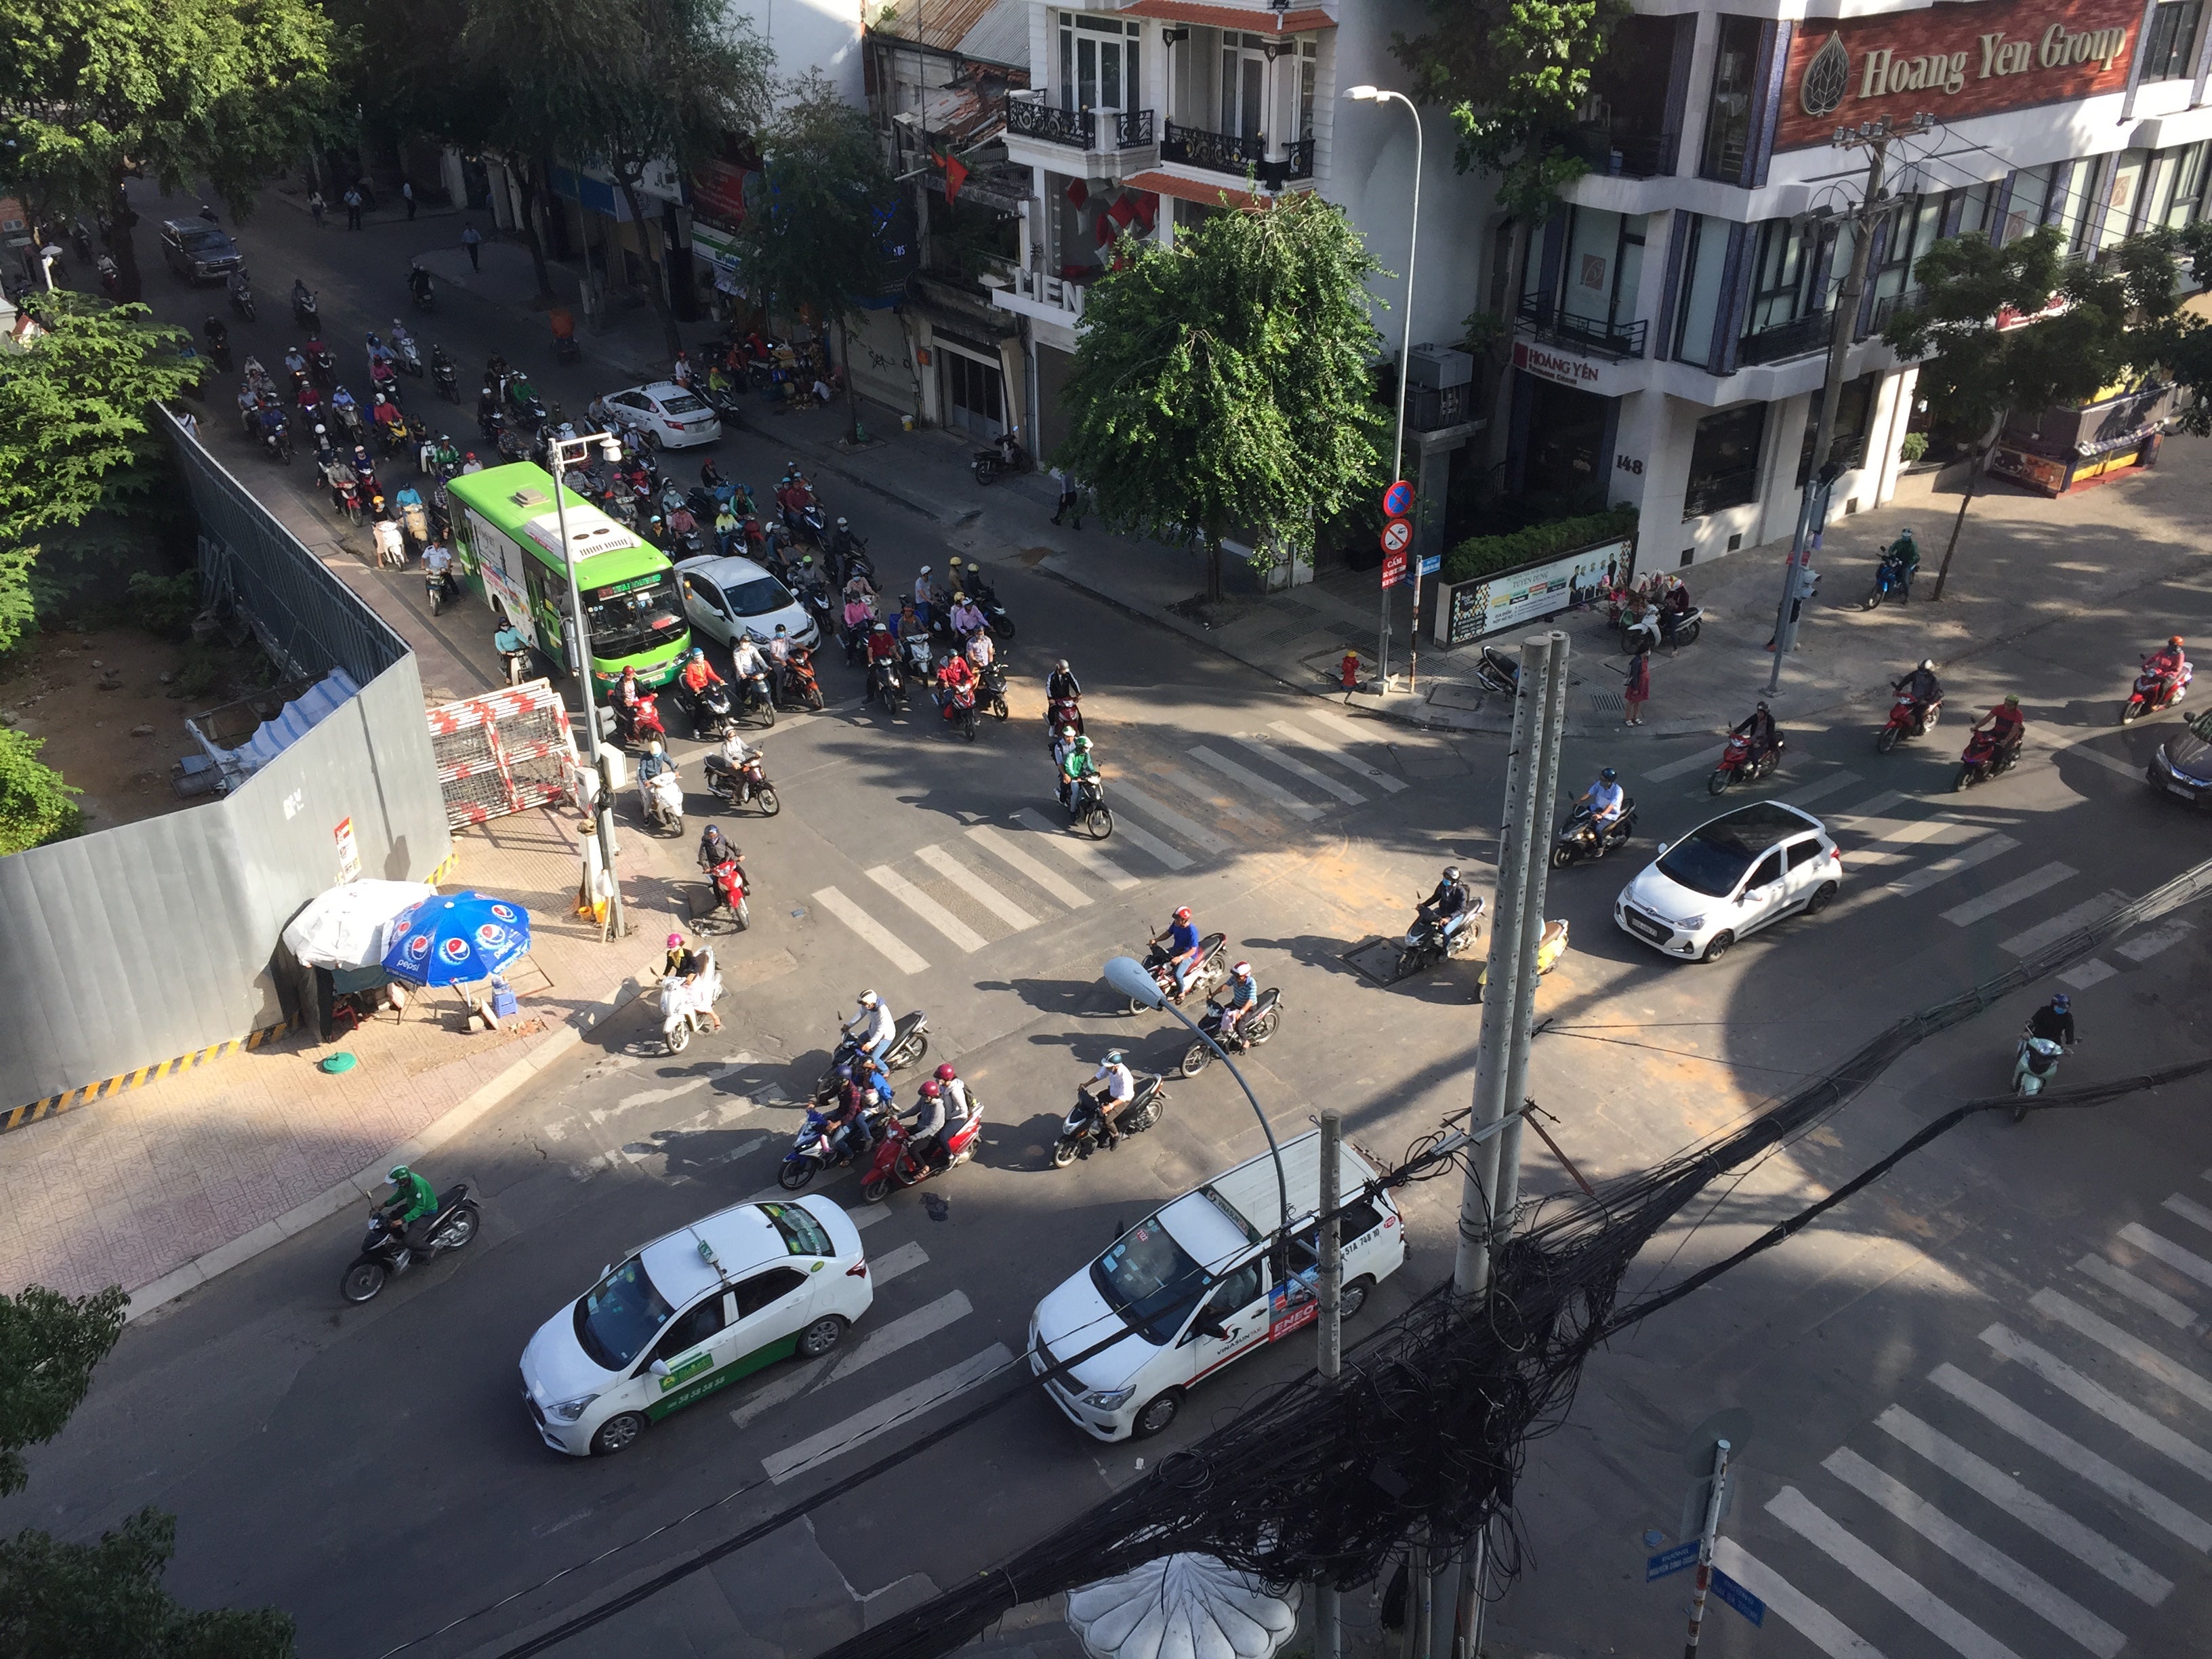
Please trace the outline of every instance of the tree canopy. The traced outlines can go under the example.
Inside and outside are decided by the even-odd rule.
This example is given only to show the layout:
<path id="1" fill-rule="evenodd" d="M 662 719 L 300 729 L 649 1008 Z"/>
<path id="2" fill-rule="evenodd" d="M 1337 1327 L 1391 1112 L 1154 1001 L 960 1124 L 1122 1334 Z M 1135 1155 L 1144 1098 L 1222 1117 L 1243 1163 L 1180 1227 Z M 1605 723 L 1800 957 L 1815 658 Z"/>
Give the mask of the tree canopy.
<path id="1" fill-rule="evenodd" d="M 1365 280 L 1379 270 L 1340 208 L 1302 192 L 1251 210 L 1223 210 L 1178 232 L 1172 247 L 1127 239 L 1116 247 L 1120 266 L 1090 288 L 1075 362 L 1061 396 L 1072 424 L 1054 459 L 1084 481 L 1108 527 L 1179 540 L 1200 536 L 1209 551 L 1209 593 L 1221 595 L 1221 540 L 1232 532 L 1308 551 L 1316 522 L 1333 517 L 1377 477 L 1383 419 L 1371 396 L 1376 342 Z"/>

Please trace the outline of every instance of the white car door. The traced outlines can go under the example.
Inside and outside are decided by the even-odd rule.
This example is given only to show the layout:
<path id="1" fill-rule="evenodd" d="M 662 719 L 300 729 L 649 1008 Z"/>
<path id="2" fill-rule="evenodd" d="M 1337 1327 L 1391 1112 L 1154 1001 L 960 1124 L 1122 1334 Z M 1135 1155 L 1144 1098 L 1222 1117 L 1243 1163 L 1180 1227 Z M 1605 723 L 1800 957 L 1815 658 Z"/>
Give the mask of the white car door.
<path id="1" fill-rule="evenodd" d="M 1777 848 L 1764 854 L 1746 880 L 1735 903 L 1734 930 L 1741 939 L 1775 919 L 1784 906 L 1784 855 L 1782 848 Z"/>
<path id="2" fill-rule="evenodd" d="M 1790 843 L 1785 848 L 1783 908 L 1793 912 L 1802 906 L 1827 874 L 1826 854 L 1817 835 L 1813 835 Z"/>
<path id="3" fill-rule="evenodd" d="M 732 623 L 726 610 L 722 593 L 711 580 L 688 573 L 679 573 L 688 616 L 693 625 L 726 645 L 732 639 Z"/>
<path id="4" fill-rule="evenodd" d="M 1187 1384 L 1194 1384 L 1238 1357 L 1266 1344 L 1270 1322 L 1266 1264 L 1262 1256 L 1254 1256 L 1218 1279 L 1182 1337 L 1177 1352 L 1179 1369 Z"/>

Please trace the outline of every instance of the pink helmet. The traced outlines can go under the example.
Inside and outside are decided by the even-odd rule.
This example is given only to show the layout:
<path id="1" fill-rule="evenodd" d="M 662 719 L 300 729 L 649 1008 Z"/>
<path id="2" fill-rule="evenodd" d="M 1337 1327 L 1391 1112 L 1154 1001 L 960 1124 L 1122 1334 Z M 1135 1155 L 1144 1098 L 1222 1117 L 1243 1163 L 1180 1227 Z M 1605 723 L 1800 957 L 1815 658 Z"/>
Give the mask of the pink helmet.
<path id="1" fill-rule="evenodd" d="M 672 933 L 668 935 L 665 942 L 667 948 L 673 949 L 683 945 L 684 942 L 684 935 L 679 933 Z"/>
<path id="2" fill-rule="evenodd" d="M 957 1079 L 957 1072 L 951 1063 L 943 1063 L 936 1069 L 935 1079 L 942 1082 L 950 1082 Z"/>
<path id="3" fill-rule="evenodd" d="M 942 1086 L 934 1078 L 924 1081 L 920 1086 L 919 1094 L 925 1098 L 937 1098 L 942 1094 Z"/>

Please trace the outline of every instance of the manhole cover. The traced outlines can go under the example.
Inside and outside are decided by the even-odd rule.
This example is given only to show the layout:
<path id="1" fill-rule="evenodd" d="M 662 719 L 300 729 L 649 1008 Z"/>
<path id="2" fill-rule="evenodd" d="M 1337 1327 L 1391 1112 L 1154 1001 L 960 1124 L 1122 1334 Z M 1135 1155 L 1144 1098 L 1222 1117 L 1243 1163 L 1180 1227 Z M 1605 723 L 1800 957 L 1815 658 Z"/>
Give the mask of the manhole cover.
<path id="1" fill-rule="evenodd" d="M 1342 959 L 1352 965 L 1364 976 L 1378 985 L 1388 986 L 1397 983 L 1400 945 L 1393 939 L 1379 939 L 1366 942 L 1345 953 Z"/>
<path id="2" fill-rule="evenodd" d="M 1442 707 L 1472 711 L 1482 708 L 1486 695 L 1480 688 L 1455 682 L 1438 682 L 1433 685 L 1427 699 L 1431 703 Z"/>

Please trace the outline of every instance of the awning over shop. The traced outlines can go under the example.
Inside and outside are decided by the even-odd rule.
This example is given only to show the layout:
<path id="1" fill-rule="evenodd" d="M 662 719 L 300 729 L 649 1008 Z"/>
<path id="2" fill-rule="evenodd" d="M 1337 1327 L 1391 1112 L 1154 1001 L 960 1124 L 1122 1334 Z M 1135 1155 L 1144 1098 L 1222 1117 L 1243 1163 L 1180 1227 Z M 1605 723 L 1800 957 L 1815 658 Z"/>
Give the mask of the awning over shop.
<path id="1" fill-rule="evenodd" d="M 1338 20 L 1329 11 L 1315 6 L 1285 12 L 1230 5 L 1202 3 L 1200 0 L 1137 0 L 1121 9 L 1121 15 L 1146 17 L 1245 32 L 1290 33 L 1335 27 Z"/>

